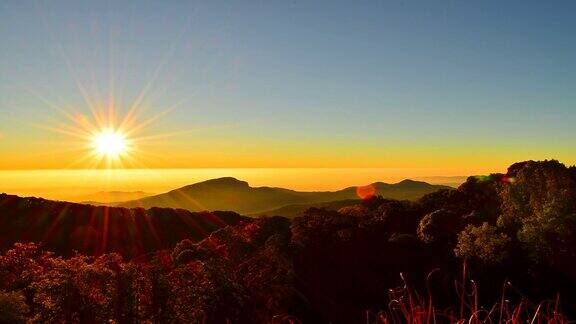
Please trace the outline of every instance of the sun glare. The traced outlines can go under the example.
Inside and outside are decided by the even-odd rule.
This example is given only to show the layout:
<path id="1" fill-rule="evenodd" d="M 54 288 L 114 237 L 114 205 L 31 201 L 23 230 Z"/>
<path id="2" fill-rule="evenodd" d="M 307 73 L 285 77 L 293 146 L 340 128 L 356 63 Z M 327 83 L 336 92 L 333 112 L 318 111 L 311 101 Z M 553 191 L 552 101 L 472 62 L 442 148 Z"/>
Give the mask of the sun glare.
<path id="1" fill-rule="evenodd" d="M 110 130 L 106 130 L 99 133 L 94 136 L 93 141 L 93 146 L 95 150 L 99 155 L 103 155 L 109 158 L 115 158 L 121 155 L 126 152 L 127 148 L 127 143 L 125 135 L 121 132 Z"/>
<path id="2" fill-rule="evenodd" d="M 55 127 L 48 125 L 38 125 L 41 127 L 67 136 L 70 140 L 57 143 L 68 147 L 61 152 L 83 152 L 65 168 L 106 168 L 110 169 L 133 168 L 148 168 L 144 161 L 158 157 L 145 150 L 153 145 L 163 143 L 162 139 L 175 135 L 178 132 L 163 134 L 151 134 L 150 129 L 156 120 L 166 113 L 166 110 L 143 120 L 140 115 L 142 111 L 137 104 L 132 105 L 123 116 L 118 116 L 113 104 L 109 104 L 107 108 L 96 107 L 91 109 L 91 116 L 59 109 L 63 116 L 68 119 L 71 123 L 60 123 Z"/>

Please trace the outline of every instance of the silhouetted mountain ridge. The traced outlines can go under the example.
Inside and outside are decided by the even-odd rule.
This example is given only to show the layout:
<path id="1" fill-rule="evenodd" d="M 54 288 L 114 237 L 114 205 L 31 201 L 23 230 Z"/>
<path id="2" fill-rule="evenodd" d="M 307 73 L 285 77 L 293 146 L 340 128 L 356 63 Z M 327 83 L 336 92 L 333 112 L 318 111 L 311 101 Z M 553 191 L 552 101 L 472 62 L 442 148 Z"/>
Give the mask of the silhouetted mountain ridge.
<path id="1" fill-rule="evenodd" d="M 337 211 L 343 207 L 354 206 L 362 203 L 362 199 L 347 199 L 345 200 L 340 200 L 327 202 L 323 202 L 303 204 L 294 204 L 288 205 L 275 209 L 248 215 L 256 217 L 265 216 L 281 216 L 292 219 L 292 218 L 300 216 L 307 210 L 311 208 L 320 208 L 331 211 Z"/>
<path id="2" fill-rule="evenodd" d="M 125 256 L 136 256 L 172 247 L 182 239 L 201 240 L 215 230 L 240 222 L 247 219 L 235 213 L 218 211 L 210 212 L 192 212 L 182 209 L 156 208 L 146 209 L 97 206 L 59 201 L 53 201 L 40 198 L 26 198 L 0 193 L 0 250 L 4 250 L 16 242 L 37 242 L 49 249 L 63 255 L 69 255 L 75 250 L 88 255 L 98 255 L 104 253 L 117 252 Z"/>
<path id="3" fill-rule="evenodd" d="M 357 191 L 358 187 L 350 187 L 336 191 L 315 191 L 307 192 L 275 187 L 252 187 L 247 182 L 231 177 L 225 177 L 205 181 L 175 189 L 166 193 L 125 202 L 118 205 L 125 207 L 141 207 L 145 208 L 158 207 L 181 208 L 193 211 L 212 210 L 231 210 L 244 214 L 254 214 L 277 209 L 285 206 L 297 204 L 312 204 L 355 199 L 359 198 Z M 439 185 L 432 185 L 424 182 L 409 180 L 404 180 L 395 184 L 390 184 L 382 182 L 376 182 L 367 186 L 372 186 L 376 195 L 381 195 L 385 198 L 403 200 L 415 200 L 429 193 L 442 189 L 450 189 L 450 187 Z"/>
<path id="4" fill-rule="evenodd" d="M 224 177 L 220 178 L 216 178 L 193 184 L 180 188 L 181 189 L 192 189 L 206 187 L 229 187 L 244 188 L 248 188 L 249 186 L 248 182 L 239 180 L 233 177 Z"/>

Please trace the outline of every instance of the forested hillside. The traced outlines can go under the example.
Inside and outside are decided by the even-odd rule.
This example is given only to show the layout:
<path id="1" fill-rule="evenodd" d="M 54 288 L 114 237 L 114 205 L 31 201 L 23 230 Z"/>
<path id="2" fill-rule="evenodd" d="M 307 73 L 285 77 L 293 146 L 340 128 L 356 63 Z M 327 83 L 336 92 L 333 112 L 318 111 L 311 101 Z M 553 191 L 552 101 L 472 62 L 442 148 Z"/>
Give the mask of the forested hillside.
<path id="1" fill-rule="evenodd" d="M 47 200 L 38 198 L 23 198 L 11 195 L 0 194 L 0 250 L 5 250 L 17 242 L 34 242 L 42 244 L 45 248 L 60 255 L 71 255 L 75 251 L 88 255 L 99 255 L 115 251 L 129 258 L 172 247 L 181 240 L 188 239 L 199 241 L 215 230 L 229 225 L 236 224 L 246 218 L 232 212 L 190 212 L 186 210 L 159 208 L 153 208 L 146 210 L 139 208 L 132 209 L 89 205 Z"/>

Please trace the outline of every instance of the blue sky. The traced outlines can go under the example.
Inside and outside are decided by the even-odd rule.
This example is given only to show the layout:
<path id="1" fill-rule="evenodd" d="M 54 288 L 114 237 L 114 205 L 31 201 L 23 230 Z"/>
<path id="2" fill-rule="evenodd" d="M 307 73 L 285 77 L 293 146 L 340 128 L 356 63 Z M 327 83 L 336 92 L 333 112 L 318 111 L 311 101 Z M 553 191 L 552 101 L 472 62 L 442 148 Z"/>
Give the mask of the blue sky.
<path id="1" fill-rule="evenodd" d="M 154 79 L 145 98 L 146 113 L 152 114 L 180 104 L 154 126 L 157 131 L 199 129 L 192 134 L 177 136 L 169 144 L 176 150 L 207 151 L 202 143 L 231 152 L 218 159 L 226 167 L 246 166 L 252 160 L 245 156 L 273 154 L 293 160 L 288 166 L 320 166 L 348 166 L 397 167 L 407 160 L 412 167 L 484 163 L 497 167 L 522 159 L 557 158 L 568 163 L 576 162 L 574 135 L 576 92 L 576 2 L 570 1 L 170 1 L 18 1 L 0 3 L 0 154 L 26 157 L 23 151 L 38 150 L 37 141 L 54 135 L 30 126 L 59 116 L 44 100 L 88 113 L 77 82 L 97 101 L 104 101 L 113 88 L 121 111 Z M 265 158 L 259 166 L 283 166 L 281 162 Z M 193 160 L 189 166 L 213 166 Z M 19 162 L 15 161 L 2 166 L 9 169 Z"/>

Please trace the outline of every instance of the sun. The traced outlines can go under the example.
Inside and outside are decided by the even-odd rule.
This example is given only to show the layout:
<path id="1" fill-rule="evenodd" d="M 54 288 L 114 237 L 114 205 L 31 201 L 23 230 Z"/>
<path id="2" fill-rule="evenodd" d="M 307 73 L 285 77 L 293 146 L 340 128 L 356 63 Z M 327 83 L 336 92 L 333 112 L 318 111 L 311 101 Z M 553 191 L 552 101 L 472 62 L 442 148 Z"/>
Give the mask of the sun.
<path id="1" fill-rule="evenodd" d="M 104 130 L 94 135 L 92 142 L 93 147 L 95 151 L 98 155 L 105 156 L 109 158 L 116 158 L 126 153 L 128 148 L 126 136 L 125 134 L 119 131 L 109 130 Z"/>
<path id="2" fill-rule="evenodd" d="M 154 115 L 143 117 L 143 109 L 136 103 L 125 109 L 123 114 L 118 114 L 113 98 L 109 100 L 113 103 L 105 103 L 89 108 L 91 114 L 85 114 L 68 108 L 62 108 L 58 110 L 69 122 L 56 122 L 56 126 L 52 126 L 48 123 L 37 126 L 67 136 L 56 144 L 62 147 L 62 153 L 73 154 L 78 158 L 71 161 L 65 168 L 75 168 L 95 169 L 149 168 L 144 162 L 148 162 L 154 159 L 161 159 L 165 157 L 152 153 L 149 149 L 155 145 L 161 145 L 165 143 L 165 139 L 184 132 L 161 133 L 153 134 L 152 129 L 155 122 L 176 106 L 171 107 Z"/>

